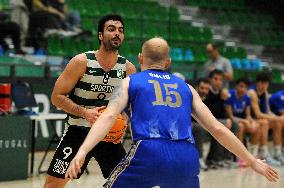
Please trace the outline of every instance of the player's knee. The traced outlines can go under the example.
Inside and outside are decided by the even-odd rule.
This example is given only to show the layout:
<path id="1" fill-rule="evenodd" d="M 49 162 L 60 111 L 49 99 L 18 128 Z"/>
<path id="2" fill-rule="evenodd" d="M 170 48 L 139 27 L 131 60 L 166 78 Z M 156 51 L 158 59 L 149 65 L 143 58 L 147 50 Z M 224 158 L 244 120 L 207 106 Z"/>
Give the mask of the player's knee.
<path id="1" fill-rule="evenodd" d="M 242 123 L 238 123 L 238 126 L 239 132 L 243 132 L 244 130 L 244 124 Z"/>
<path id="2" fill-rule="evenodd" d="M 282 130 L 282 126 L 280 122 L 275 122 L 273 129 L 276 131 L 281 131 Z"/>
<path id="3" fill-rule="evenodd" d="M 260 125 L 264 127 L 267 127 L 267 129 L 269 125 L 269 121 L 265 119 L 263 119 L 259 121 Z"/>

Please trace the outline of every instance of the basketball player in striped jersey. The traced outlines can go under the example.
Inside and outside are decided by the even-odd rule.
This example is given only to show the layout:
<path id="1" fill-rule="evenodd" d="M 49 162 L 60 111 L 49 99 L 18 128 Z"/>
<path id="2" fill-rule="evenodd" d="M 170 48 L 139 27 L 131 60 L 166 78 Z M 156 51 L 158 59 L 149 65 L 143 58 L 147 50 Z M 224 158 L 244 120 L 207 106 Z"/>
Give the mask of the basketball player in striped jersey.
<path id="1" fill-rule="evenodd" d="M 65 178 L 65 174 L 70 162 L 77 152 L 89 131 L 91 126 L 96 120 L 100 114 L 100 110 L 104 109 L 107 104 L 112 94 L 114 87 L 118 86 L 121 80 L 128 75 L 136 72 L 135 66 L 123 57 L 118 54 L 118 50 L 124 39 L 124 23 L 122 18 L 118 15 L 105 15 L 99 22 L 98 27 L 98 37 L 100 48 L 96 51 L 89 51 L 75 56 L 69 63 L 56 82 L 52 94 L 52 103 L 57 107 L 62 109 L 68 114 L 67 119 L 65 132 L 63 137 L 57 148 L 48 170 L 48 175 L 45 182 L 44 188 L 55 188 L 64 187 L 69 180 Z M 97 161 L 101 169 L 104 178 L 108 177 L 116 165 L 119 163 L 126 153 L 120 141 L 123 134 L 121 134 L 115 139 L 104 140 L 88 154 L 88 158 L 84 165 L 84 169 L 86 168 L 90 158 L 94 157 Z M 126 123 L 122 127 L 123 132 L 127 124 Z"/>

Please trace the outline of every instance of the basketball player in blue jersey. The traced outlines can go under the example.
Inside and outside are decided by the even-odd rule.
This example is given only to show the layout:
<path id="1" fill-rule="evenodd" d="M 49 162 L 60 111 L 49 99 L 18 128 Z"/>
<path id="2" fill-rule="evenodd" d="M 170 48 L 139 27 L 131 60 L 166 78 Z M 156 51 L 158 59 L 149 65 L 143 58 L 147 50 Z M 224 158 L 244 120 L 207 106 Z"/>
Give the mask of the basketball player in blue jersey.
<path id="1" fill-rule="evenodd" d="M 69 63 L 56 82 L 52 94 L 52 102 L 55 106 L 64 110 L 68 115 L 66 125 L 66 129 L 63 137 L 57 148 L 48 170 L 48 175 L 44 187 L 49 188 L 57 188 L 64 187 L 68 180 L 64 177 L 69 164 L 83 142 L 90 129 L 91 126 L 96 120 L 100 114 L 100 110 L 106 107 L 112 94 L 114 87 L 118 86 L 123 78 L 132 73 L 136 72 L 135 66 L 123 57 L 118 54 L 118 50 L 124 39 L 124 23 L 122 19 L 119 15 L 107 15 L 100 20 L 98 26 L 98 36 L 100 47 L 97 51 L 90 51 L 75 56 Z M 105 138 L 114 138 L 112 139 L 105 139 L 101 142 L 91 151 L 90 151 L 82 169 L 83 172 L 92 156 L 96 159 L 101 169 L 104 178 L 107 178 L 115 167 L 124 157 L 126 153 L 120 141 L 127 123 L 121 124 L 120 135 L 112 135 Z M 112 124 L 116 127 L 116 121 Z"/>
<path id="2" fill-rule="evenodd" d="M 119 188 L 125 187 L 129 188 L 164 187 L 193 188 L 199 187 L 199 170 L 198 153 L 195 148 L 191 128 L 191 114 L 223 145 L 245 161 L 257 172 L 263 175 L 270 181 L 277 181 L 278 175 L 276 171 L 262 161 L 255 158 L 248 152 L 242 144 L 227 128 L 217 121 L 204 104 L 195 90 L 180 79 L 164 71 L 170 65 L 169 51 L 169 47 L 166 41 L 160 38 L 154 38 L 145 42 L 142 47 L 142 51 L 139 57 L 142 72 L 130 76 L 124 79 L 111 98 L 106 110 L 96 121 L 69 167 L 66 174 L 66 178 L 76 178 L 77 174 L 81 172 L 81 168 L 89 151 L 103 139 L 115 121 L 117 115 L 121 113 L 129 104 L 131 117 L 131 128 L 134 144 L 126 156 L 111 174 L 104 186 Z"/>
<path id="3" fill-rule="evenodd" d="M 284 126 L 284 90 L 281 90 L 271 95 L 269 99 L 269 103 L 271 111 L 276 115 L 280 117 L 281 117 L 282 125 L 282 126 Z M 282 153 L 284 153 L 284 127 L 283 127 L 282 128 Z"/>
<path id="4" fill-rule="evenodd" d="M 271 95 L 271 97 L 269 99 L 269 103 L 271 111 L 275 114 L 279 116 L 284 116 L 284 90 L 280 90 L 282 91 L 279 91 Z"/>
<path id="5" fill-rule="evenodd" d="M 237 134 L 237 136 L 240 140 L 243 143 L 244 133 L 250 133 L 251 135 L 250 142 L 248 145 L 248 150 L 255 156 L 259 155 L 258 154 L 259 142 L 261 130 L 258 123 L 251 118 L 250 104 L 250 100 L 248 96 L 247 95 L 247 91 L 249 84 L 249 82 L 245 79 L 241 78 L 236 81 L 236 89 L 232 90 L 229 91 L 229 98 L 225 101 L 226 106 L 226 110 L 228 115 L 233 121 L 237 122 L 239 126 L 239 130 Z M 239 160 L 241 167 L 247 165 L 240 160 Z"/>
<path id="6" fill-rule="evenodd" d="M 268 147 L 268 134 L 262 134 L 262 138 L 260 142 L 261 156 L 263 158 L 268 162 L 266 163 L 276 166 L 284 165 L 284 157 L 281 150 L 282 146 L 282 130 L 281 117 L 277 116 L 270 111 L 268 99 L 268 90 L 269 84 L 271 79 L 269 74 L 266 72 L 260 72 L 256 77 L 256 81 L 255 85 L 251 86 L 248 92 L 248 94 L 251 100 L 251 106 L 253 118 L 264 121 L 268 121 L 269 129 L 272 129 L 273 134 L 274 154 L 274 158 L 269 154 Z"/>

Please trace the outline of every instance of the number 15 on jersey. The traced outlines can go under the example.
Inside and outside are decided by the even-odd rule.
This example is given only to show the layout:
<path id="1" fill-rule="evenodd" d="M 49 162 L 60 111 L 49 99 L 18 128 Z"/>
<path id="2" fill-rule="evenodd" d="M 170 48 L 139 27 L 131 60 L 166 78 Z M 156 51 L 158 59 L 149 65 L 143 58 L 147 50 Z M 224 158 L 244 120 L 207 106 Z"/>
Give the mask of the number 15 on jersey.
<path id="1" fill-rule="evenodd" d="M 161 85 L 157 80 L 149 80 L 148 83 L 153 84 L 154 87 L 156 100 L 151 103 L 155 106 L 158 105 L 160 105 L 172 107 L 174 108 L 179 107 L 182 105 L 182 101 L 181 96 L 177 90 L 178 86 L 178 84 L 177 83 L 173 84 L 163 84 L 164 90 L 165 88 L 166 96 L 164 97 L 163 95 Z M 173 102 L 174 100 L 175 98 L 175 102 Z M 163 99 L 165 98 L 165 100 Z"/>

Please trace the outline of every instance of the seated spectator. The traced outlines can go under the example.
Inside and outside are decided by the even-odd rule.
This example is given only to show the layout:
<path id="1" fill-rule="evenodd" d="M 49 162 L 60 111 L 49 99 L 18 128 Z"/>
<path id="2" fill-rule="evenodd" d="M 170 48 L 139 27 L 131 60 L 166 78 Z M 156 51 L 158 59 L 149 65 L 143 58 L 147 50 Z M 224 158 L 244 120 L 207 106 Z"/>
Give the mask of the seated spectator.
<path id="1" fill-rule="evenodd" d="M 261 136 L 262 138 L 260 143 L 261 147 L 261 152 L 260 156 L 265 159 L 268 164 L 275 166 L 279 166 L 284 164 L 284 158 L 282 154 L 281 148 L 282 142 L 282 118 L 271 113 L 268 102 L 268 90 L 269 84 L 271 79 L 269 74 L 266 72 L 260 72 L 256 77 L 256 81 L 255 85 L 251 86 L 248 92 L 251 102 L 252 113 L 253 117 L 259 120 L 267 121 L 269 125 L 269 129 L 272 129 L 273 134 L 274 152 L 274 158 L 269 154 L 268 147 L 268 133 L 266 130 Z"/>
<path id="2" fill-rule="evenodd" d="M 79 33 L 80 29 L 77 28 L 80 26 L 80 19 L 79 14 L 74 12 L 69 14 L 67 11 L 67 6 L 64 0 L 33 0 L 33 8 L 31 11 L 31 17 L 29 25 L 29 37 L 31 44 L 36 50 L 40 48 L 42 49 L 46 49 L 47 43 L 46 39 L 48 35 L 55 34 L 66 36 L 73 36 Z M 68 29 L 71 30 L 73 31 L 68 31 Z"/>
<path id="3" fill-rule="evenodd" d="M 237 125 L 233 123 L 231 119 L 229 119 L 226 113 L 225 106 L 225 101 L 228 97 L 228 91 L 225 89 L 223 89 L 223 72 L 219 70 L 216 69 L 211 72 L 209 76 L 210 82 L 210 89 L 208 94 L 204 102 L 210 110 L 215 117 L 221 122 L 229 129 L 236 134 L 237 130 Z M 236 164 L 232 162 L 232 157 L 229 152 L 228 150 L 227 150 L 216 141 L 215 138 L 211 137 L 210 144 L 211 142 L 210 147 L 208 155 L 206 160 L 206 164 L 211 168 L 226 167 L 230 166 L 235 167 Z"/>
<path id="4" fill-rule="evenodd" d="M 283 120 L 284 122 L 284 90 L 281 90 L 271 95 L 270 100 L 269 98 L 269 103 L 271 111 L 278 116 L 281 116 L 282 118 L 282 127 L 283 125 L 284 126 Z M 283 127 L 282 128 L 282 153 L 284 153 L 284 135 L 283 131 L 284 131 Z"/>
<path id="5" fill-rule="evenodd" d="M 58 11 L 58 13 L 63 20 L 66 27 L 65 29 L 67 30 L 74 31 L 78 31 L 78 30 L 80 26 L 80 15 L 78 11 L 69 11 L 66 2 L 65 4 L 65 0 L 46 0 L 46 1 L 48 5 L 49 6 L 55 9 L 55 11 Z"/>
<path id="6" fill-rule="evenodd" d="M 79 28 L 80 26 L 80 17 L 78 12 L 74 11 L 69 13 L 67 10 L 68 9 L 66 3 L 65 5 L 65 0 L 33 0 L 33 5 L 36 16 L 36 17 L 39 21 L 43 19 L 47 19 L 46 22 L 48 23 L 42 23 L 44 28 L 52 29 L 65 30 L 75 30 Z"/>
<path id="7" fill-rule="evenodd" d="M 280 90 L 282 91 L 279 91 L 271 95 L 271 97 L 269 99 L 269 103 L 271 111 L 275 114 L 279 116 L 283 116 L 284 114 L 284 90 Z"/>
<path id="8" fill-rule="evenodd" d="M 10 37 L 14 46 L 15 52 L 17 54 L 25 54 L 25 53 L 21 48 L 21 40 L 20 27 L 15 23 L 8 21 L 6 21 L 5 16 L 0 10 L 0 45 L 4 51 L 4 52 L 8 50 L 9 50 L 9 45 L 6 43 L 5 38 Z"/>
<path id="9" fill-rule="evenodd" d="M 236 82 L 236 89 L 232 90 L 229 91 L 229 97 L 226 101 L 226 109 L 227 113 L 231 120 L 237 122 L 239 127 L 239 130 L 237 136 L 240 140 L 240 141 L 244 142 L 244 133 L 251 133 L 250 144 L 248 144 L 248 150 L 255 156 L 259 155 L 258 154 L 259 143 L 260 135 L 260 131 L 259 124 L 251 118 L 250 105 L 250 100 L 248 96 L 247 95 L 247 89 L 249 85 L 248 81 L 245 79 L 240 78 Z M 238 159 L 240 166 L 247 166 L 244 161 Z"/>

